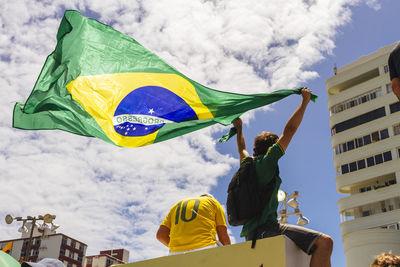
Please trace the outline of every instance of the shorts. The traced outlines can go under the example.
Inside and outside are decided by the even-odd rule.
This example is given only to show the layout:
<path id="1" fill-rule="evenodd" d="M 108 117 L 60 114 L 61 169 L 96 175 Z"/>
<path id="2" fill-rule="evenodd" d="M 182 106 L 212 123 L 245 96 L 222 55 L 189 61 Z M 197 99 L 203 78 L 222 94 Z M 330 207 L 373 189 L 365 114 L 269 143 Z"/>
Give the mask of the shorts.
<path id="1" fill-rule="evenodd" d="M 322 233 L 306 228 L 298 226 L 285 224 L 281 224 L 277 222 L 267 221 L 267 222 L 259 226 L 256 230 L 252 232 L 246 237 L 246 241 L 252 240 L 255 234 L 257 239 L 261 239 L 275 236 L 280 235 L 285 235 L 295 243 L 302 250 L 309 255 L 313 254 L 315 247 L 314 245 L 316 240 L 322 235 Z"/>

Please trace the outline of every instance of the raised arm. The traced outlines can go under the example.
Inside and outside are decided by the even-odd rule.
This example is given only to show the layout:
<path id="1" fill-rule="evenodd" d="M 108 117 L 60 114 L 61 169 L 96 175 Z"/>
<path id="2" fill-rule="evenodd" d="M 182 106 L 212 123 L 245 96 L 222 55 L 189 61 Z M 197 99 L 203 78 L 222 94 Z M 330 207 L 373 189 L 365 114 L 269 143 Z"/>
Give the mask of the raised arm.
<path id="1" fill-rule="evenodd" d="M 391 80 L 392 90 L 397 97 L 400 102 L 400 79 L 396 77 Z"/>
<path id="2" fill-rule="evenodd" d="M 310 100 L 311 95 L 311 91 L 306 88 L 302 90 L 302 95 L 303 99 L 301 103 L 288 121 L 281 136 L 279 138 L 277 142 L 280 144 L 283 150 L 286 150 L 291 140 L 298 128 L 303 118 L 304 113 L 308 104 Z"/>
<path id="3" fill-rule="evenodd" d="M 398 45 L 390 54 L 388 61 L 389 71 L 391 82 L 392 90 L 399 100 L 400 100 L 400 70 L 399 68 L 400 64 L 398 61 L 400 60 L 399 56 L 400 52 L 400 45 Z"/>
<path id="4" fill-rule="evenodd" d="M 241 161 L 242 159 L 250 156 L 246 149 L 246 146 L 244 137 L 242 129 L 242 120 L 239 118 L 238 118 L 233 121 L 233 124 L 237 131 L 237 145 L 238 151 L 240 158 Z"/>

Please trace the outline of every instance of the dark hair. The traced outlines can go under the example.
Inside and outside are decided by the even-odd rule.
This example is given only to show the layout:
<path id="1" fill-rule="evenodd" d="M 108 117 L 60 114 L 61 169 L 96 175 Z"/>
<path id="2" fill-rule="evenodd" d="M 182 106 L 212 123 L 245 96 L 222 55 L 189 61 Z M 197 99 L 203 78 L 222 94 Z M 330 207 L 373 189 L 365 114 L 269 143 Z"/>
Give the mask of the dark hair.
<path id="1" fill-rule="evenodd" d="M 385 253 L 383 253 L 376 257 L 376 258 L 372 264 L 371 263 L 371 267 L 396 267 L 400 266 L 400 256 L 398 255 L 389 254 Z"/>
<path id="2" fill-rule="evenodd" d="M 269 147 L 276 143 L 279 138 L 276 134 L 269 132 L 263 132 L 261 133 L 255 137 L 254 141 L 253 156 L 255 157 L 259 155 L 266 154 L 268 150 Z"/>

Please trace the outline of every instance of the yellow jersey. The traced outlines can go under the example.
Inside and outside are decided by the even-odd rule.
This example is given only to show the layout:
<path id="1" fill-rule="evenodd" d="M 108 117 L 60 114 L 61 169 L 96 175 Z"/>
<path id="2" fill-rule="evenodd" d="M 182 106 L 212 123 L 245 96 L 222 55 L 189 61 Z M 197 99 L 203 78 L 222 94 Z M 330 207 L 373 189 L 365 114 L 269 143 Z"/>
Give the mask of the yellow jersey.
<path id="1" fill-rule="evenodd" d="M 210 197 L 204 196 L 200 197 L 183 199 L 174 205 L 165 219 L 162 224 L 170 229 L 170 242 L 168 246 L 171 252 L 191 250 L 213 245 L 217 244 L 216 235 L 216 226 L 226 226 L 226 221 L 223 209 L 222 208 L 218 201 Z"/>

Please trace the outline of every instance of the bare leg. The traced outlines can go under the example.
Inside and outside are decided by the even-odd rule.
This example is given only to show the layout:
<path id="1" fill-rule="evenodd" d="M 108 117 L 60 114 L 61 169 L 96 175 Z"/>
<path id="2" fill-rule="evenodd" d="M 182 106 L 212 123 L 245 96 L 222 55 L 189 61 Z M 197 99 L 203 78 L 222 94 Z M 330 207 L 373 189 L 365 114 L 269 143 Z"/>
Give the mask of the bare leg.
<path id="1" fill-rule="evenodd" d="M 312 255 L 310 263 L 310 267 L 331 267 L 330 259 L 333 248 L 333 241 L 331 237 L 323 234 L 323 235 L 319 237 L 315 243 L 316 248 L 313 254 Z"/>

